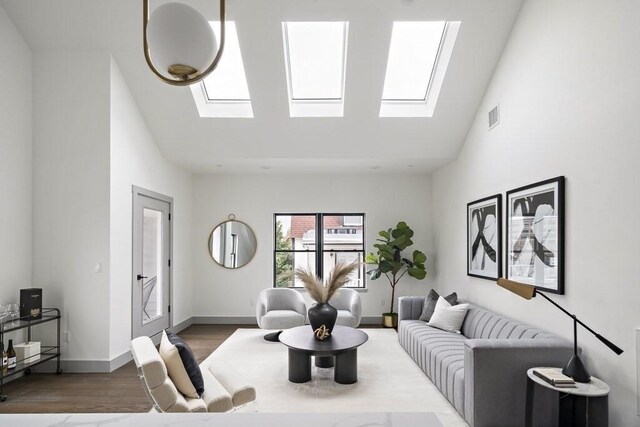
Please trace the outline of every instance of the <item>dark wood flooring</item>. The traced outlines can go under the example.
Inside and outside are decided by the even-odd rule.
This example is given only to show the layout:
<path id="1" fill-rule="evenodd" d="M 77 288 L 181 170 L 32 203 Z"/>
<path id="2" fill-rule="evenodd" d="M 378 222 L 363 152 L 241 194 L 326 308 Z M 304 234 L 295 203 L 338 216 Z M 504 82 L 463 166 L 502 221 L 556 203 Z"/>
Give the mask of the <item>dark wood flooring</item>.
<path id="1" fill-rule="evenodd" d="M 63 373 L 62 375 L 33 373 L 13 381 L 5 385 L 4 393 L 8 395 L 7 401 L 0 403 L 0 413 L 107 413 L 148 412 L 152 406 L 137 375 L 134 363 L 130 362 L 111 373 Z M 189 344 L 199 364 L 216 349 L 237 329 L 256 327 L 249 325 L 192 325 L 178 334 Z M 367 328 L 380 327 L 377 325 L 360 325 Z"/>
<path id="2" fill-rule="evenodd" d="M 138 377 L 134 363 L 130 362 L 111 373 L 93 373 L 89 374 L 71 373 L 63 373 L 62 375 L 33 373 L 13 381 L 5 385 L 4 393 L 8 395 L 7 401 L 0 403 L 0 413 L 61 413 L 148 412 L 151 408 L 151 404 Z M 192 325 L 178 334 L 191 346 L 198 363 L 202 361 L 233 333 L 238 328 L 250 328 L 252 325 Z"/>

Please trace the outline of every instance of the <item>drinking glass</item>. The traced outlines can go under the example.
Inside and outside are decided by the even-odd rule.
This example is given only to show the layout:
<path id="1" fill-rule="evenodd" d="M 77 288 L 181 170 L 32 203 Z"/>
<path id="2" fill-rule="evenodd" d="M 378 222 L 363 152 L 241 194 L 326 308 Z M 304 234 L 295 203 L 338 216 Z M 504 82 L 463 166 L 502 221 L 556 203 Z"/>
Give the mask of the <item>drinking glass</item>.
<path id="1" fill-rule="evenodd" d="M 5 318 L 9 316 L 8 309 L 8 305 L 0 305 L 0 323 L 2 323 L 3 322 Z"/>
<path id="2" fill-rule="evenodd" d="M 15 303 L 11 303 L 8 307 L 8 311 L 11 316 L 12 324 L 13 327 L 17 324 L 15 320 L 15 319 L 19 318 L 19 305 Z"/>

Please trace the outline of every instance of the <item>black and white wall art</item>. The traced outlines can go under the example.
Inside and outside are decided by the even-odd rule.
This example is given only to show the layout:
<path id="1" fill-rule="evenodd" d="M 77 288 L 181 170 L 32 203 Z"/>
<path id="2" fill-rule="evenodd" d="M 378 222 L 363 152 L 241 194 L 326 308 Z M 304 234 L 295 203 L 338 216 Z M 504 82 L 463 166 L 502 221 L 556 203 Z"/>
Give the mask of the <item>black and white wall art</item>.
<path id="1" fill-rule="evenodd" d="M 562 176 L 512 190 L 507 193 L 507 226 L 506 230 L 507 242 L 507 278 L 516 281 L 533 285 L 541 290 L 564 295 L 564 180 Z"/>
<path id="2" fill-rule="evenodd" d="M 467 275 L 492 280 L 499 278 L 502 273 L 502 240 L 501 235 L 502 219 L 502 195 L 498 194 L 472 202 L 467 204 Z"/>

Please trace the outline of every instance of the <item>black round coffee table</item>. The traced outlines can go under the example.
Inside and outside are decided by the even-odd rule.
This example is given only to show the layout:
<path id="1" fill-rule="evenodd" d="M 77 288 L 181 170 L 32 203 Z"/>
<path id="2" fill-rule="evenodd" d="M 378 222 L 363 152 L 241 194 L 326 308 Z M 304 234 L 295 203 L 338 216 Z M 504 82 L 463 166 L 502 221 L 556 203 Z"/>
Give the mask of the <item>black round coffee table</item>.
<path id="1" fill-rule="evenodd" d="M 315 339 L 310 324 L 285 330 L 280 334 L 279 341 L 288 347 L 289 381 L 296 383 L 303 383 L 311 380 L 311 355 L 315 356 L 317 367 L 329 368 L 335 365 L 334 374 L 334 381 L 341 384 L 352 384 L 357 382 L 357 348 L 368 340 L 368 335 L 362 331 L 351 327 L 335 326 L 332 332 L 331 337 L 323 341 Z"/>

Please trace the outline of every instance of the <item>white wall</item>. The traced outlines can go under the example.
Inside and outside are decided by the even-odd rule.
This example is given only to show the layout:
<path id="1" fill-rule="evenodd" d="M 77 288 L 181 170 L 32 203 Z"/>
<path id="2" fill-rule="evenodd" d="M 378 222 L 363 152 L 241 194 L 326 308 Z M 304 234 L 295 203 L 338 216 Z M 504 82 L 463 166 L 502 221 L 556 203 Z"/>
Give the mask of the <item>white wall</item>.
<path id="1" fill-rule="evenodd" d="M 113 358 L 129 351 L 131 337 L 132 217 L 132 185 L 139 186 L 174 198 L 173 245 L 173 301 L 172 308 L 174 325 L 192 316 L 192 301 L 193 297 L 191 267 L 191 174 L 165 160 L 159 151 L 116 62 L 111 59 L 110 115 L 111 119 L 110 228 L 111 275 L 110 280 L 110 357 Z"/>
<path id="2" fill-rule="evenodd" d="M 370 251 L 379 230 L 394 226 L 399 220 L 405 220 L 415 231 L 415 248 L 423 250 L 429 258 L 427 268 L 431 271 L 432 246 L 430 176 L 421 174 L 391 175 L 380 174 L 358 175 L 282 175 L 266 174 L 227 174 L 199 175 L 194 178 L 193 232 L 192 239 L 194 267 L 195 305 L 194 316 L 255 316 L 255 299 L 262 289 L 273 286 L 273 213 L 366 212 L 366 250 Z M 243 268 L 231 270 L 221 267 L 212 260 L 207 249 L 209 235 L 215 226 L 226 219 L 231 212 L 254 229 L 257 239 L 257 251 L 253 260 Z M 384 311 L 388 311 L 391 290 L 384 278 L 373 281 L 367 280 L 368 291 L 361 293 L 364 316 L 378 316 Z M 396 295 L 425 295 L 431 284 L 430 278 L 420 281 L 406 276 L 398 286 Z"/>
<path id="3" fill-rule="evenodd" d="M 0 6 L 0 231 L 0 304 L 19 301 L 19 288 L 31 287 L 32 253 L 32 125 L 32 57 L 31 50 L 6 14 Z"/>
<path id="4" fill-rule="evenodd" d="M 640 245 L 636 243 L 640 206 L 640 142 L 640 51 L 638 47 L 640 3 L 636 1 L 554 1 L 528 0 L 524 6 L 458 159 L 435 174 L 433 182 L 435 228 L 436 272 L 439 289 L 445 292 L 456 290 L 460 296 L 496 311 L 572 338 L 571 320 L 542 299 L 526 301 L 498 287 L 492 282 L 466 276 L 466 202 L 559 175 L 566 175 L 566 295 L 552 297 L 626 351 L 618 357 L 583 329 L 579 333 L 579 342 L 584 350 L 586 363 L 591 372 L 611 384 L 610 408 L 611 426 L 639 425 L 636 409 L 636 375 L 634 341 L 635 328 L 640 326 L 640 262 Z M 487 131 L 487 112 L 498 102 L 501 108 L 501 123 L 491 131 Z"/>
<path id="5" fill-rule="evenodd" d="M 74 51 L 48 51 L 34 53 L 33 79 L 35 99 L 34 105 L 33 206 L 33 283 L 43 287 L 43 301 L 45 305 L 61 307 L 63 317 L 62 328 L 71 332 L 71 341 L 63 344 L 63 357 L 74 360 L 107 360 L 109 353 L 109 174 L 109 66 L 110 57 L 107 53 Z M 103 264 L 103 273 L 94 273 L 96 263 Z"/>

